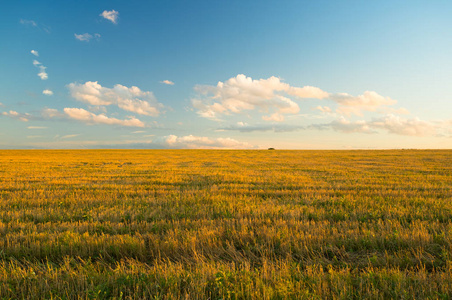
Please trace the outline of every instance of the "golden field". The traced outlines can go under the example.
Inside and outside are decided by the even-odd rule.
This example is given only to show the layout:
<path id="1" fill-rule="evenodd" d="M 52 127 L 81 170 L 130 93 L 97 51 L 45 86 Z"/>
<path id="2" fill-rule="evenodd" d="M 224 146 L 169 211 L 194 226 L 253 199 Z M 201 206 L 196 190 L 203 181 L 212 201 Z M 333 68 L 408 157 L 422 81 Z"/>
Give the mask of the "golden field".
<path id="1" fill-rule="evenodd" d="M 0 151 L 0 299 L 308 299 L 448 299 L 452 296 L 452 150 L 337 151 L 165 150 L 97 150 L 33 151 Z"/>

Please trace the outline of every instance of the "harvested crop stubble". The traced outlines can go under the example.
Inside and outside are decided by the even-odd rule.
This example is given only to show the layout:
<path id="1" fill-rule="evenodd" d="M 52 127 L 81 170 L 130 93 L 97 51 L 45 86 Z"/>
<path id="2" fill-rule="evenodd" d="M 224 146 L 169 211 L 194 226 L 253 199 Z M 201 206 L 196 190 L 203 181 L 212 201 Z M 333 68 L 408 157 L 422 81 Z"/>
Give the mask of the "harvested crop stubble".
<path id="1" fill-rule="evenodd" d="M 59 299 L 96 298 L 136 299 L 145 298 L 184 299 L 209 298 L 213 299 L 362 298 L 380 299 L 393 298 L 452 298 L 452 168 L 452 150 L 342 151 L 140 150 L 0 151 L 0 299 L 50 298 Z"/>

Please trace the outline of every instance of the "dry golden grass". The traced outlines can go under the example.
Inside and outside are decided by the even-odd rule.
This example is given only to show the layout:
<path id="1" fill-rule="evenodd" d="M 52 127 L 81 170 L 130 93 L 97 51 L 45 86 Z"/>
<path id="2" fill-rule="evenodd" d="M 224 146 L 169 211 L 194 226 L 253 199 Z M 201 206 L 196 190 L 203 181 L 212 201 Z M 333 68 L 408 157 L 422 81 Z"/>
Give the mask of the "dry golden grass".
<path id="1" fill-rule="evenodd" d="M 448 299 L 452 297 L 452 151 L 254 151 L 176 150 L 134 151 L 128 150 L 97 150 L 93 151 L 0 151 L 0 299 L 46 298 L 51 299 L 321 299 L 424 299 Z"/>

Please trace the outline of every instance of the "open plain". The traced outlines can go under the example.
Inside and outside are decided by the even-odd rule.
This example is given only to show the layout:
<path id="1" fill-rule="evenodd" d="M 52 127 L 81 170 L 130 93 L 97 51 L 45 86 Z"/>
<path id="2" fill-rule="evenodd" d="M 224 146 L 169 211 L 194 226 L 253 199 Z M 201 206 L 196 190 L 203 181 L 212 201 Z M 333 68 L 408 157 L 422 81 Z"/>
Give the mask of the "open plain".
<path id="1" fill-rule="evenodd" d="M 416 298 L 447 299 L 452 297 L 452 150 L 330 151 L 172 150 L 33 150 L 29 151 L 0 151 L 0 299 L 46 298 L 51 299 L 285 299 L 361 299 Z"/>

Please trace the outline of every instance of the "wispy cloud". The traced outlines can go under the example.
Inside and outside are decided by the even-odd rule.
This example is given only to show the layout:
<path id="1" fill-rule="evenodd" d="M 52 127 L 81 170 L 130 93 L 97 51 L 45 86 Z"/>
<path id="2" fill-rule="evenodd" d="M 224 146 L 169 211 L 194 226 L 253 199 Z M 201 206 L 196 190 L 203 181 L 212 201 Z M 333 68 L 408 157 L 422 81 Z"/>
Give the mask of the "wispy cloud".
<path id="1" fill-rule="evenodd" d="M 325 124 L 314 124 L 309 126 L 309 128 L 322 130 L 327 129 L 331 129 L 342 132 L 347 133 L 356 133 L 354 132 L 363 133 L 376 133 L 376 131 L 372 129 L 366 121 L 362 120 L 352 122 L 341 116 L 340 118 L 329 123 Z"/>
<path id="2" fill-rule="evenodd" d="M 109 11 L 105 10 L 99 15 L 106 19 L 110 21 L 115 24 L 117 24 L 117 21 L 119 16 L 119 12 L 118 12 L 114 10 Z"/>
<path id="3" fill-rule="evenodd" d="M 96 38 L 98 38 L 97 39 L 101 37 L 101 35 L 97 33 L 94 34 L 94 36 L 88 33 L 83 33 L 85 34 L 74 34 L 75 38 L 80 41 L 82 41 L 89 42 L 91 39 Z"/>
<path id="4" fill-rule="evenodd" d="M 145 127 L 144 123 L 138 119 L 134 117 L 129 117 L 129 119 L 122 120 L 114 118 L 109 117 L 104 114 L 97 115 L 86 110 L 81 108 L 64 108 L 64 112 L 70 120 L 71 119 L 76 120 L 84 123 L 89 125 L 98 124 L 115 125 L 131 127 Z"/>
<path id="5" fill-rule="evenodd" d="M 143 115 L 154 116 L 158 116 L 164 107 L 163 104 L 159 103 L 152 92 L 148 91 L 141 91 L 137 86 L 128 87 L 118 84 L 111 88 L 102 87 L 97 81 L 95 82 L 89 81 L 83 84 L 73 83 L 68 85 L 72 97 L 78 100 L 95 106 L 116 105 L 121 109 Z"/>
<path id="6" fill-rule="evenodd" d="M 289 132 L 301 130 L 306 128 L 303 126 L 297 125 L 275 124 L 250 124 L 242 122 L 237 122 L 236 124 L 225 127 L 222 127 L 216 130 L 219 131 L 228 131 L 251 132 L 266 132 L 270 131 L 277 132 Z"/>
<path id="7" fill-rule="evenodd" d="M 53 91 L 49 90 L 50 89 L 45 89 L 45 91 L 44 89 L 42 93 L 45 95 L 48 95 L 49 96 L 53 95 Z"/>
<path id="8" fill-rule="evenodd" d="M 30 50 L 32 51 L 30 53 L 38 57 L 39 55 L 38 51 L 34 50 Z"/>
<path id="9" fill-rule="evenodd" d="M 23 25 L 28 26 L 34 27 L 40 30 L 42 30 L 49 34 L 50 32 L 50 27 L 46 25 L 42 24 L 39 24 L 33 20 L 21 19 L 20 18 L 19 23 Z"/>
<path id="10" fill-rule="evenodd" d="M 326 106 L 319 106 L 315 107 L 315 109 L 320 111 L 324 113 L 331 113 L 332 111 L 332 109 L 330 107 Z"/>
<path id="11" fill-rule="evenodd" d="M 61 139 L 67 139 L 76 137 L 82 135 L 80 134 L 69 134 L 71 135 L 67 135 L 61 136 Z"/>
<path id="12" fill-rule="evenodd" d="M 167 85 L 174 85 L 174 82 L 173 82 L 169 80 L 164 80 L 159 82 Z"/>
<path id="13" fill-rule="evenodd" d="M 37 75 L 42 79 L 40 80 L 46 80 L 48 79 L 48 75 L 46 71 L 46 67 L 39 62 L 40 61 L 34 60 L 32 64 L 40 69 L 40 71 Z"/>
<path id="14" fill-rule="evenodd" d="M 29 25 L 35 27 L 37 27 L 37 23 L 33 20 L 20 19 L 20 21 L 19 22 L 24 25 Z"/>
<path id="15" fill-rule="evenodd" d="M 31 129 L 45 129 L 48 127 L 40 126 L 29 126 L 26 128 Z"/>

